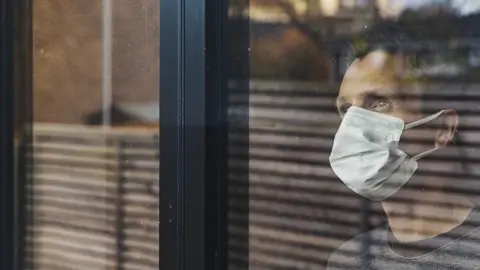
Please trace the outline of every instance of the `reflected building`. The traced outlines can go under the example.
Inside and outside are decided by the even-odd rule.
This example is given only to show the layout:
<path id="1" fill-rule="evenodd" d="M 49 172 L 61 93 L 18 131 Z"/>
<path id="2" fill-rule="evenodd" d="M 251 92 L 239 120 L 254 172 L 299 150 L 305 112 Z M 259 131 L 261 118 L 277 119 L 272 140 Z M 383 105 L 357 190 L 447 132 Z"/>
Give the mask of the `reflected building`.
<path id="1" fill-rule="evenodd" d="M 322 1 L 316 0 L 308 0 L 306 1 L 291 1 L 291 7 L 295 10 L 297 15 L 312 26 L 325 37 L 333 37 L 352 33 L 362 31 L 367 27 L 375 22 L 381 16 L 375 0 L 326 0 Z M 240 12 L 233 7 L 230 11 L 230 16 L 235 17 L 242 15 L 247 15 L 252 20 L 257 22 L 274 23 L 288 23 L 290 19 L 289 15 L 284 12 L 281 7 L 276 5 L 270 1 L 251 1 L 251 5 Z"/>
<path id="2" fill-rule="evenodd" d="M 338 8 L 335 13 L 330 16 L 326 17 L 327 21 L 323 26 L 324 36 L 329 37 L 333 37 L 341 35 L 346 35 L 357 32 L 360 32 L 367 28 L 378 20 L 379 16 L 379 11 L 375 0 L 338 0 Z"/>

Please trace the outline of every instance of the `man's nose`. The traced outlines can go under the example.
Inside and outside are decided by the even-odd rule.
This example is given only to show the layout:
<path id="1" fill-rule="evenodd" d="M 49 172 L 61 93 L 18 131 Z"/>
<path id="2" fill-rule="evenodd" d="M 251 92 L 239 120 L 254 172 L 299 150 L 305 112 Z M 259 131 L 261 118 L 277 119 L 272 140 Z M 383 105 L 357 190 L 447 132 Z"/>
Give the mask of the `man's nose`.
<path id="1" fill-rule="evenodd" d="M 352 106 L 360 107 L 365 109 L 364 106 L 364 102 L 363 98 L 359 97 L 354 99 L 353 99 L 351 103 Z"/>

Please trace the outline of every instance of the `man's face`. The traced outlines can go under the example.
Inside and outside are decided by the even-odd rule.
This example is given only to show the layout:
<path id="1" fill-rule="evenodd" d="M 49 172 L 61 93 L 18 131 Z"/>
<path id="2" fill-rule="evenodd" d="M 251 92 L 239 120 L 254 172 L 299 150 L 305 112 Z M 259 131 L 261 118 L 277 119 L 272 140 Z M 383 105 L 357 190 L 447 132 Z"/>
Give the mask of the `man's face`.
<path id="1" fill-rule="evenodd" d="M 406 124 L 420 119 L 424 117 L 421 111 L 421 93 L 419 88 L 412 87 L 407 84 L 402 83 L 402 78 L 406 71 L 401 57 L 392 55 L 386 52 L 380 51 L 375 51 L 365 56 L 364 58 L 355 60 L 348 69 L 341 84 L 336 103 L 340 115 L 342 118 L 350 106 L 355 106 L 376 112 L 396 117 L 402 119 Z M 400 148 L 410 155 L 414 155 L 423 151 L 433 148 L 435 145 L 435 134 L 430 130 L 420 127 L 414 129 L 405 131 L 402 136 Z"/>

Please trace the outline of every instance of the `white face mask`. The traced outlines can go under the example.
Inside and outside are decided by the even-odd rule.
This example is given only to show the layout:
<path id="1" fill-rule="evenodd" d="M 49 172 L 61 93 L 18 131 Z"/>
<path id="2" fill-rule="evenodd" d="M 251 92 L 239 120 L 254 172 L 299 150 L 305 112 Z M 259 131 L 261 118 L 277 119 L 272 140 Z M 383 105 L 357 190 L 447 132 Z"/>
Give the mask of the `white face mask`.
<path id="1" fill-rule="evenodd" d="M 429 122 L 437 118 L 445 112 L 443 111 L 406 125 L 398 118 L 374 112 L 358 107 L 350 107 L 336 133 L 330 157 L 330 163 L 334 172 L 350 189 L 363 196 L 372 200 L 379 201 L 383 200 L 394 194 L 412 177 L 418 166 L 417 161 L 436 150 L 435 148 L 419 154 L 413 157 L 408 157 L 406 153 L 398 149 L 398 144 L 403 131 Z"/>

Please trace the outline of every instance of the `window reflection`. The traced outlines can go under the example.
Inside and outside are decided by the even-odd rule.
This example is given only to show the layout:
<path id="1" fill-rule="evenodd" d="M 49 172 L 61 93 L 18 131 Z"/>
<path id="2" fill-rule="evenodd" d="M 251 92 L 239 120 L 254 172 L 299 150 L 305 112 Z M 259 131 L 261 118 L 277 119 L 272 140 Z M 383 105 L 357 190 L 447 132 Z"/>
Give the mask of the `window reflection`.
<path id="1" fill-rule="evenodd" d="M 235 129 L 230 134 L 230 223 L 231 266 L 234 270 L 246 261 L 250 269 L 475 269 L 479 262 L 477 182 L 476 155 L 479 140 L 477 114 L 478 34 L 475 25 L 480 19 L 480 5 L 474 0 L 460 1 L 281 1 L 255 0 L 248 7 L 234 6 L 230 8 L 249 10 L 250 79 L 242 94 L 249 97 L 243 104 L 248 107 L 248 134 L 244 136 Z M 248 19 L 239 12 L 230 16 L 232 23 Z M 232 99 L 230 107 L 237 107 L 238 99 Z M 232 97 L 242 90 L 231 88 Z M 231 109 L 231 116 L 239 112 Z"/>
<path id="2" fill-rule="evenodd" d="M 159 75 L 158 0 L 121 1 L 66 1 L 34 1 L 33 12 L 33 88 L 33 123 L 28 123 L 31 140 L 23 144 L 28 150 L 20 174 L 26 174 L 26 215 L 27 223 L 24 255 L 27 268 L 48 269 L 159 269 L 159 147 L 158 143 L 159 109 Z"/>

